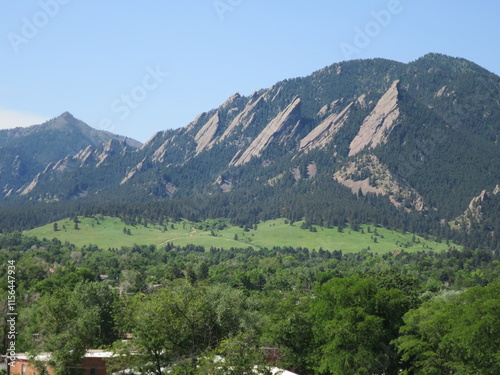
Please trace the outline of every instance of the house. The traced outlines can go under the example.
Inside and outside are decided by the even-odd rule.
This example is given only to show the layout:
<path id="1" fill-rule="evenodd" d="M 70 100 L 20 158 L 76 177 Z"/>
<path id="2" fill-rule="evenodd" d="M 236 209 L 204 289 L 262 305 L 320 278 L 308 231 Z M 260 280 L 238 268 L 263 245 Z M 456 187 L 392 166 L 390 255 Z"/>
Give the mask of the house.
<path id="1" fill-rule="evenodd" d="M 100 350 L 88 350 L 82 360 L 80 367 L 82 370 L 80 375 L 106 375 L 106 359 L 112 356 L 112 352 Z M 16 358 L 15 365 L 13 366 L 9 366 L 7 370 L 10 375 L 38 375 L 38 371 L 30 362 L 30 356 L 26 353 L 19 353 Z M 35 359 L 39 361 L 46 362 L 50 359 L 50 353 L 40 353 Z M 49 375 L 54 375 L 54 369 L 47 365 L 47 370 Z"/>
<path id="2" fill-rule="evenodd" d="M 110 351 L 96 350 L 88 350 L 83 358 L 79 369 L 81 369 L 80 375 L 106 375 L 106 360 L 114 354 Z M 16 358 L 15 364 L 12 368 L 8 366 L 8 375 L 38 375 L 38 371 L 30 362 L 30 356 L 26 353 L 19 353 Z M 271 367 L 270 370 L 273 375 L 298 375 L 298 374 L 285 370 L 280 369 L 276 367 Z M 50 358 L 50 353 L 40 353 L 35 359 L 42 362 L 47 362 Z M 271 358 L 276 359 L 275 349 L 270 350 L 268 349 L 267 351 Z M 47 365 L 46 367 L 49 375 L 54 375 L 54 369 Z M 138 374 L 133 371 L 128 369 L 123 371 L 124 373 L 131 374 Z"/>

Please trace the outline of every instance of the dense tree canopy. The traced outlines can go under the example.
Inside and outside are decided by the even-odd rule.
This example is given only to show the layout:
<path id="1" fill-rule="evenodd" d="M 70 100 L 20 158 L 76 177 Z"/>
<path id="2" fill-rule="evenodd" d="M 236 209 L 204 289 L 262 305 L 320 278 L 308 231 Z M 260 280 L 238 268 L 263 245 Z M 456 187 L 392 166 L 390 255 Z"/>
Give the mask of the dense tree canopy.
<path id="1" fill-rule="evenodd" d="M 242 374 L 258 365 L 267 372 L 264 348 L 280 348 L 279 365 L 303 375 L 350 374 L 442 373 L 443 369 L 450 373 L 492 374 L 497 371 L 499 335 L 498 298 L 500 271 L 498 254 L 486 251 L 408 252 L 375 254 L 366 250 L 351 254 L 333 251 L 283 247 L 227 250 L 194 246 L 178 247 L 170 243 L 162 247 L 137 245 L 106 250 L 91 246 L 80 248 L 54 240 L 38 239 L 14 233 L 0 236 L 0 262 L 15 261 L 17 276 L 16 290 L 18 317 L 17 349 L 35 354 L 46 351 L 53 352 L 52 362 L 59 374 L 69 374 L 88 348 L 112 348 L 119 356 L 112 360 L 114 369 L 132 368 L 164 374 L 168 368 L 174 373 L 191 374 L 238 370 Z M 7 311 L 6 268 L 0 268 L 1 310 Z M 4 317 L 0 327 L 3 333 L 7 333 L 8 325 Z M 1 343 L 4 352 L 7 344 L 4 338 Z"/>
<path id="2" fill-rule="evenodd" d="M 442 295 L 438 295 L 415 310 L 408 311 L 404 317 L 405 325 L 401 327 L 401 336 L 395 340 L 399 350 L 403 354 L 402 359 L 412 364 L 406 373 L 419 374 L 441 374 L 445 373 L 462 374 L 499 374 L 500 367 L 500 282 L 496 281 L 485 287 L 475 287 L 462 292 L 447 292 Z"/>

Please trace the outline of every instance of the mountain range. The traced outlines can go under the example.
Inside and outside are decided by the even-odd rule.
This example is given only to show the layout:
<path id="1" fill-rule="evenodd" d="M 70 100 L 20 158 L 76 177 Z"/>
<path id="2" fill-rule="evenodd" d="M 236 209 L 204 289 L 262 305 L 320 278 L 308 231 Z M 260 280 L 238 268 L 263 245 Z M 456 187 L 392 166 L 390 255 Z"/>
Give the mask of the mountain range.
<path id="1" fill-rule="evenodd" d="M 246 214 L 260 218 L 268 208 L 276 215 L 308 216 L 308 207 L 320 207 L 321 216 L 309 215 L 313 221 L 328 222 L 329 211 L 340 212 L 347 220 L 358 207 L 386 208 L 384 215 L 415 215 L 440 223 L 461 220 L 463 227 L 470 227 L 471 219 L 464 225 L 466 212 L 474 198 L 486 191 L 494 198 L 480 202 L 495 201 L 500 180 L 500 77 L 467 60 L 436 54 L 429 54 L 408 64 L 382 59 L 356 60 L 333 64 L 304 77 L 285 80 L 246 96 L 235 93 L 217 108 L 202 113 L 184 128 L 157 132 L 143 145 L 134 140 L 93 129 L 66 113 L 41 125 L 0 131 L 0 204 L 7 206 L 37 205 L 52 202 L 87 202 L 90 206 L 102 202 L 137 202 L 165 200 L 186 202 L 191 197 L 207 197 L 227 206 L 241 200 L 245 201 L 241 208 L 251 211 L 254 199 L 255 212 Z M 370 215 L 359 220 L 375 220 Z"/>

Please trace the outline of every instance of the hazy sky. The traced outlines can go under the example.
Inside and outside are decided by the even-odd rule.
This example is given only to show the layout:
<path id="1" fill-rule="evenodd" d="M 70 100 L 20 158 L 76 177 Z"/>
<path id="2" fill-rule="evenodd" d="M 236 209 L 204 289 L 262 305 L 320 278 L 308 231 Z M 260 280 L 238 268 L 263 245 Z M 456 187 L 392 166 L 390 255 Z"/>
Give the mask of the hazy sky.
<path id="1" fill-rule="evenodd" d="M 34 124 L 68 111 L 91 126 L 145 141 L 157 131 L 184 126 L 198 114 L 216 107 L 236 92 L 246 95 L 284 79 L 307 75 L 332 63 L 351 59 L 381 57 L 408 63 L 429 52 L 438 52 L 471 60 L 500 75 L 500 1 L 440 0 L 210 0 L 0 0 L 0 128 Z"/>

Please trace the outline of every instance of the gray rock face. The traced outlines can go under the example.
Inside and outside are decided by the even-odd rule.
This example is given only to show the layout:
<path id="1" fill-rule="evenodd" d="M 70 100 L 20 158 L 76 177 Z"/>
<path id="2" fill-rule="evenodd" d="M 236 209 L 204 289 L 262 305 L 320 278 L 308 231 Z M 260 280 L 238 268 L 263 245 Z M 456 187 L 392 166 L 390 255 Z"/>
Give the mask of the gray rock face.
<path id="1" fill-rule="evenodd" d="M 358 133 L 351 143 L 350 146 L 349 156 L 355 155 L 366 147 L 374 148 L 378 145 L 386 141 L 400 114 L 398 104 L 398 88 L 399 80 L 396 80 L 378 102 L 372 112 L 365 119 L 362 124 Z"/>
<path id="2" fill-rule="evenodd" d="M 153 153 L 152 157 L 152 161 L 155 162 L 162 163 L 164 160 L 167 153 L 168 147 L 172 141 L 173 140 L 172 138 L 168 138 L 167 140 L 163 142 L 161 146 Z"/>
<path id="3" fill-rule="evenodd" d="M 274 118 L 254 140 L 246 150 L 242 153 L 237 153 L 230 163 L 230 166 L 240 166 L 246 164 L 254 157 L 259 157 L 262 153 L 273 141 L 277 139 L 282 132 L 286 129 L 292 129 L 296 127 L 300 117 L 300 106 L 301 102 L 300 98 L 296 98 L 281 112 Z"/>
<path id="4" fill-rule="evenodd" d="M 351 103 L 338 114 L 334 113 L 329 116 L 300 141 L 299 151 L 308 151 L 315 148 L 322 148 L 332 141 L 333 137 L 344 124 L 348 117 L 353 104 Z"/>
<path id="5" fill-rule="evenodd" d="M 196 151 L 197 155 L 206 149 L 211 147 L 213 145 L 212 141 L 213 141 L 218 129 L 220 125 L 220 120 L 218 111 L 216 112 L 202 128 L 198 132 L 195 136 L 194 139 L 197 144 Z"/>
<path id="6" fill-rule="evenodd" d="M 363 194 L 371 193 L 388 196 L 389 199 L 394 206 L 399 207 L 403 206 L 407 211 L 411 211 L 408 206 L 417 211 L 425 211 L 429 209 L 422 196 L 405 181 L 392 173 L 387 166 L 382 163 L 375 155 L 362 155 L 355 158 L 352 162 L 336 172 L 333 177 L 336 181 L 349 188 L 356 195 L 360 189 Z M 367 173 L 369 177 L 363 178 Z"/>
<path id="7" fill-rule="evenodd" d="M 41 173 L 37 174 L 33 180 L 29 185 L 24 188 L 20 190 L 20 195 L 26 195 L 30 193 L 30 192 L 34 190 L 38 183 L 40 175 L 40 174 Z"/>
<path id="8" fill-rule="evenodd" d="M 136 174 L 144 169 L 144 165 L 146 160 L 145 158 L 140 162 L 130 171 L 129 172 L 125 178 L 121 181 L 120 185 L 122 185 L 124 184 L 134 177 Z"/>
<path id="9" fill-rule="evenodd" d="M 494 196 L 500 193 L 500 185 L 496 185 L 492 192 L 482 190 L 480 194 L 472 198 L 465 212 L 454 220 L 460 224 L 458 225 L 464 229 L 470 230 L 474 224 L 480 223 L 483 219 L 484 214 L 483 213 L 484 206 L 487 205 L 489 200 Z"/>
<path id="10" fill-rule="evenodd" d="M 265 93 L 253 101 L 250 101 L 246 106 L 243 111 L 238 114 L 233 120 L 224 132 L 220 138 L 220 141 L 223 141 L 231 135 L 237 128 L 241 126 L 241 131 L 244 131 L 252 122 L 254 118 L 255 114 L 255 110 L 264 100 Z"/>

